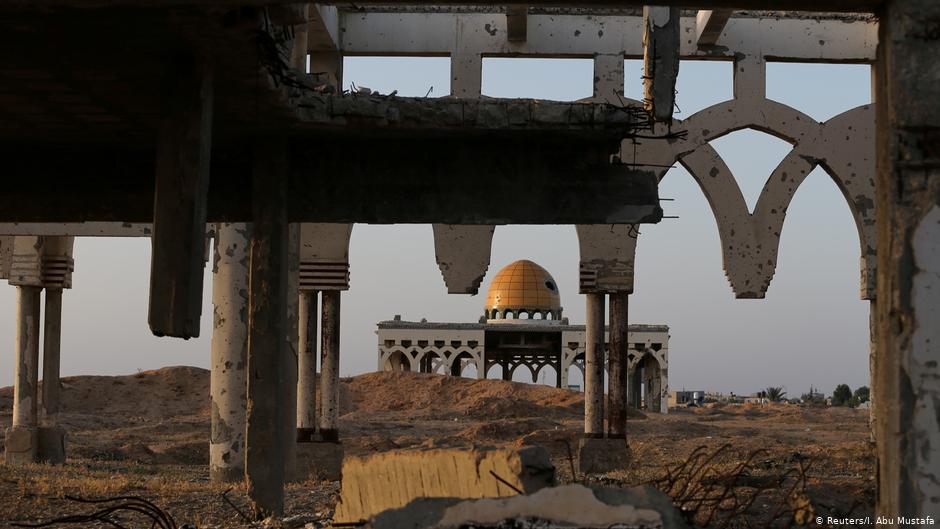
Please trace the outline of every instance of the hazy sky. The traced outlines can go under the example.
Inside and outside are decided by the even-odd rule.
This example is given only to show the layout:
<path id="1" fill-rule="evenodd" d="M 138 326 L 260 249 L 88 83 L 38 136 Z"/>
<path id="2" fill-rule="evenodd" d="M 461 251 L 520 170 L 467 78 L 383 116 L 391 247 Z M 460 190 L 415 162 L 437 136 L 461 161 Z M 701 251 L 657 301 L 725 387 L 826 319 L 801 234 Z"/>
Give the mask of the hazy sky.
<path id="1" fill-rule="evenodd" d="M 843 381 L 853 388 L 868 384 L 868 302 L 859 299 L 859 240 L 847 204 L 833 182 L 819 168 L 809 176 L 792 201 L 782 235 L 777 271 L 765 300 L 735 300 L 723 272 L 717 228 L 705 198 L 691 176 L 680 167 L 669 170 L 660 188 L 666 214 L 680 217 L 644 227 L 638 245 L 635 292 L 630 303 L 630 322 L 670 325 L 670 387 L 747 393 L 782 384 L 795 397 L 813 385 L 827 392 Z M 495 232 L 491 264 L 479 296 L 448 296 L 434 258 L 432 233 L 430 225 L 356 225 L 350 248 L 351 288 L 342 299 L 341 370 L 344 377 L 377 369 L 375 323 L 398 314 L 409 320 L 473 322 L 482 314 L 485 290 L 496 271 L 513 260 L 527 258 L 545 266 L 558 282 L 566 314 L 574 324 L 584 322 L 584 300 L 577 292 L 578 246 L 573 226 L 501 226 Z M 76 240 L 74 287 L 64 297 L 62 374 L 122 374 L 169 365 L 209 366 L 211 327 L 211 270 L 207 267 L 201 337 L 189 341 L 151 336 L 147 324 L 150 240 L 81 238 Z M 780 64 L 768 65 L 768 97 L 792 105 L 820 121 L 870 101 L 870 75 L 868 66 Z M 591 96 L 591 60 L 484 59 L 483 94 L 491 96 L 572 100 Z M 433 85 L 432 97 L 449 94 L 449 58 L 347 58 L 344 81 L 387 93 L 397 89 L 402 96 L 424 96 Z M 736 132 L 712 142 L 737 177 L 748 204 L 752 207 L 768 175 L 790 148 L 784 141 L 750 130 Z M 682 61 L 678 86 L 679 119 L 732 96 L 731 63 Z M 15 288 L 3 285 L 0 293 L 0 386 L 12 384 L 14 359 Z M 626 61 L 627 97 L 639 98 L 642 91 L 639 61 Z"/>

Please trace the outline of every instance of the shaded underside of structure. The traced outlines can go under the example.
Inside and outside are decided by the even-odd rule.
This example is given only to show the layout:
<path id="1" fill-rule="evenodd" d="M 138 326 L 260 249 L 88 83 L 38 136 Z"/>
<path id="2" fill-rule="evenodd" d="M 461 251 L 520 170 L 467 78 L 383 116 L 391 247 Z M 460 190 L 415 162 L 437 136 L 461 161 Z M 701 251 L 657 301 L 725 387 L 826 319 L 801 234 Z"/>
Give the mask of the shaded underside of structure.
<path id="1" fill-rule="evenodd" d="M 407 98 L 338 93 L 289 68 L 293 30 L 288 7 L 187 7 L 153 8 L 8 10 L 0 23 L 0 101 L 3 105 L 0 133 L 6 188 L 0 201 L 0 221 L 70 222 L 89 221 L 152 222 L 157 141 L 170 110 L 167 95 L 195 71 L 204 78 L 212 136 L 207 221 L 251 221 L 252 145 L 262 136 L 287 144 L 289 191 L 288 217 L 290 222 L 447 223 L 622 223 L 657 222 L 661 217 L 654 173 L 610 161 L 623 140 L 645 124 L 638 108 L 589 103 L 563 103 L 528 100 L 474 100 Z"/>

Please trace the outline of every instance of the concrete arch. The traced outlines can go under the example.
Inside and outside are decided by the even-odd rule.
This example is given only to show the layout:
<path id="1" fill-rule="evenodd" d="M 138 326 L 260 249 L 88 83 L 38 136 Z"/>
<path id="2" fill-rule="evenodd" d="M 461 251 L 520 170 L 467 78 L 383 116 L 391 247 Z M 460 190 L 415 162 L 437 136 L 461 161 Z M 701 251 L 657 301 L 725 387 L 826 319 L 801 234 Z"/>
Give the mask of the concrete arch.
<path id="1" fill-rule="evenodd" d="M 874 299 L 875 234 L 874 229 L 874 110 L 872 105 L 864 105 L 847 111 L 821 123 L 791 107 L 771 100 L 764 99 L 756 101 L 728 101 L 711 106 L 680 122 L 674 123 L 673 130 L 685 128 L 689 136 L 682 142 L 653 142 L 643 153 L 643 158 L 666 164 L 678 162 L 690 172 L 704 194 L 715 217 L 720 236 L 725 272 L 737 298 L 763 298 L 775 272 L 780 236 L 790 202 L 807 175 L 818 165 L 828 173 L 847 200 L 858 230 L 862 257 L 861 270 L 861 298 Z M 752 214 L 748 209 L 737 181 L 731 171 L 709 141 L 744 128 L 759 130 L 791 143 L 794 147 L 768 177 Z"/>

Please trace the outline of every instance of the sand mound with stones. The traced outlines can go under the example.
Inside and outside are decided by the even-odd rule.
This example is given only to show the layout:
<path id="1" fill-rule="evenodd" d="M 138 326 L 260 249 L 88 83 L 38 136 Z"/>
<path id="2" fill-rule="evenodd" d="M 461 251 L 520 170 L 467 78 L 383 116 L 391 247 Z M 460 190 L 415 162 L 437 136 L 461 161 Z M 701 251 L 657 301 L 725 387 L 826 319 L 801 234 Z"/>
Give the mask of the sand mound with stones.
<path id="1" fill-rule="evenodd" d="M 482 380 L 407 372 L 382 372 L 362 375 L 344 380 L 344 391 L 340 410 L 351 418 L 379 413 L 400 413 L 412 418 L 435 419 L 471 418 L 492 420 L 529 417 L 550 418 L 575 418 L 583 414 L 583 395 L 578 392 L 540 385 L 507 382 L 495 380 Z"/>

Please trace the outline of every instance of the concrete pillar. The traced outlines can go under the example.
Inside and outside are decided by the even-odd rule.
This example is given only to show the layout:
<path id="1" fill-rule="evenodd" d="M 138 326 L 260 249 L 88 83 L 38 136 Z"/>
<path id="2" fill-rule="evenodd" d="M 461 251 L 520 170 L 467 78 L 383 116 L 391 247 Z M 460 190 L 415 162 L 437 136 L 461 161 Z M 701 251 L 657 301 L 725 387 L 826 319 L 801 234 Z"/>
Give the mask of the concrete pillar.
<path id="1" fill-rule="evenodd" d="M 299 307 L 299 334 L 297 404 L 297 442 L 311 442 L 316 432 L 317 418 L 316 407 L 317 403 L 316 390 L 317 360 L 318 349 L 317 344 L 318 294 L 316 290 L 304 290 L 300 292 Z"/>
<path id="2" fill-rule="evenodd" d="M 12 426 L 6 430 L 5 443 L 5 463 L 10 464 L 20 464 L 36 462 L 38 452 L 38 383 L 39 349 L 40 287 L 32 286 L 17 286 L 17 310 L 16 361 L 14 377 L 14 390 Z"/>
<path id="3" fill-rule="evenodd" d="M 278 386 L 283 382 L 287 327 L 288 238 L 287 205 L 288 165 L 286 143 L 282 138 L 267 138 L 255 144 L 252 177 L 252 210 L 254 222 L 249 252 L 248 361 L 246 448 L 246 475 L 248 499 L 254 516 L 259 519 L 283 515 L 284 485 L 284 391 Z"/>
<path id="4" fill-rule="evenodd" d="M 284 450 L 285 480 L 294 481 L 299 477 L 295 471 L 297 461 L 296 438 L 298 381 L 299 293 L 299 277 L 300 224 L 292 223 L 288 229 L 286 313 L 284 360 L 282 364 L 282 378 L 279 385 L 283 393 L 282 421 Z"/>
<path id="5" fill-rule="evenodd" d="M 212 62 L 196 54 L 179 54 L 165 75 L 165 82 L 159 93 L 162 99 L 161 122 L 156 136 L 151 269 L 149 324 L 154 335 L 187 338 L 199 336 L 205 260 L 205 232 L 207 213 L 214 97 Z"/>
<path id="6" fill-rule="evenodd" d="M 43 355 L 42 370 L 43 368 L 40 425 L 44 427 L 52 427 L 57 425 L 60 402 L 59 397 L 60 356 L 61 334 L 62 289 L 47 289 L 45 296 Z"/>
<path id="7" fill-rule="evenodd" d="M 479 98 L 481 94 L 482 74 L 482 58 L 480 54 L 471 50 L 465 51 L 461 50 L 454 52 L 451 56 L 451 95 L 460 98 Z"/>
<path id="8" fill-rule="evenodd" d="M 629 360 L 628 353 L 629 348 L 628 339 L 628 307 L 629 295 L 626 291 L 609 294 L 609 347 L 608 370 L 609 381 L 608 402 L 608 426 L 607 437 L 612 438 L 626 438 L 628 377 L 627 373 Z"/>
<path id="9" fill-rule="evenodd" d="M 567 389 L 568 385 L 569 376 L 569 372 L 571 365 L 571 361 L 566 353 L 562 350 L 560 362 L 560 379 L 561 387 Z"/>
<path id="10" fill-rule="evenodd" d="M 586 298 L 585 368 L 584 384 L 585 402 L 585 414 L 584 437 L 593 438 L 604 438 L 604 336 L 605 332 L 604 317 L 605 309 L 604 305 L 605 297 L 604 293 L 587 293 Z"/>
<path id="11" fill-rule="evenodd" d="M 629 400 L 633 408 L 638 409 L 642 408 L 642 384 L 643 386 L 642 374 L 643 368 L 638 362 L 629 374 L 630 381 L 628 390 L 629 394 Z"/>
<path id="12" fill-rule="evenodd" d="M 480 355 L 480 356 L 477 362 L 477 379 L 482 380 L 486 378 L 486 371 L 485 352 Z"/>
<path id="13" fill-rule="evenodd" d="M 339 390 L 340 318 L 340 304 L 341 292 L 336 290 L 327 290 L 322 292 L 321 353 L 321 389 L 320 422 L 320 437 L 323 441 L 332 442 L 338 442 Z"/>
<path id="14" fill-rule="evenodd" d="M 878 357 L 875 372 L 876 431 L 878 462 L 878 498 L 875 512 L 893 516 L 940 519 L 940 420 L 940 297 L 940 103 L 940 60 L 940 41 L 936 30 L 940 15 L 940 4 L 934 0 L 887 0 L 878 14 L 879 24 L 876 105 L 877 156 L 876 213 L 878 221 L 877 312 Z"/>
<path id="15" fill-rule="evenodd" d="M 656 121 L 671 123 L 675 98 L 675 88 L 679 67 L 680 37 L 681 32 L 680 21 L 680 8 L 673 6 L 644 6 L 643 11 L 644 33 L 643 37 L 644 51 L 644 107 Z"/>
<path id="16" fill-rule="evenodd" d="M 42 396 L 41 402 L 40 425 L 38 432 L 39 442 L 38 460 L 54 464 L 64 464 L 66 455 L 65 448 L 65 430 L 58 425 L 58 416 L 60 405 L 60 362 L 61 340 L 62 288 L 47 288 L 45 294 L 45 309 L 44 320 Z"/>
<path id="17" fill-rule="evenodd" d="M 878 313 L 876 299 L 871 299 L 869 307 L 870 311 L 870 369 L 869 396 L 869 423 L 871 440 L 875 442 L 876 430 L 876 419 L 877 415 L 875 398 L 877 377 L 876 373 L 877 367 L 877 349 L 878 345 L 877 334 L 877 328 L 878 324 L 877 317 Z"/>
<path id="18" fill-rule="evenodd" d="M 244 479 L 245 465 L 245 444 L 247 389 L 247 326 L 248 322 L 249 226 L 243 223 L 218 224 L 216 230 L 213 272 L 212 298 L 214 306 L 211 356 L 210 395 L 211 399 L 210 476 L 212 482 L 236 482 Z"/>

